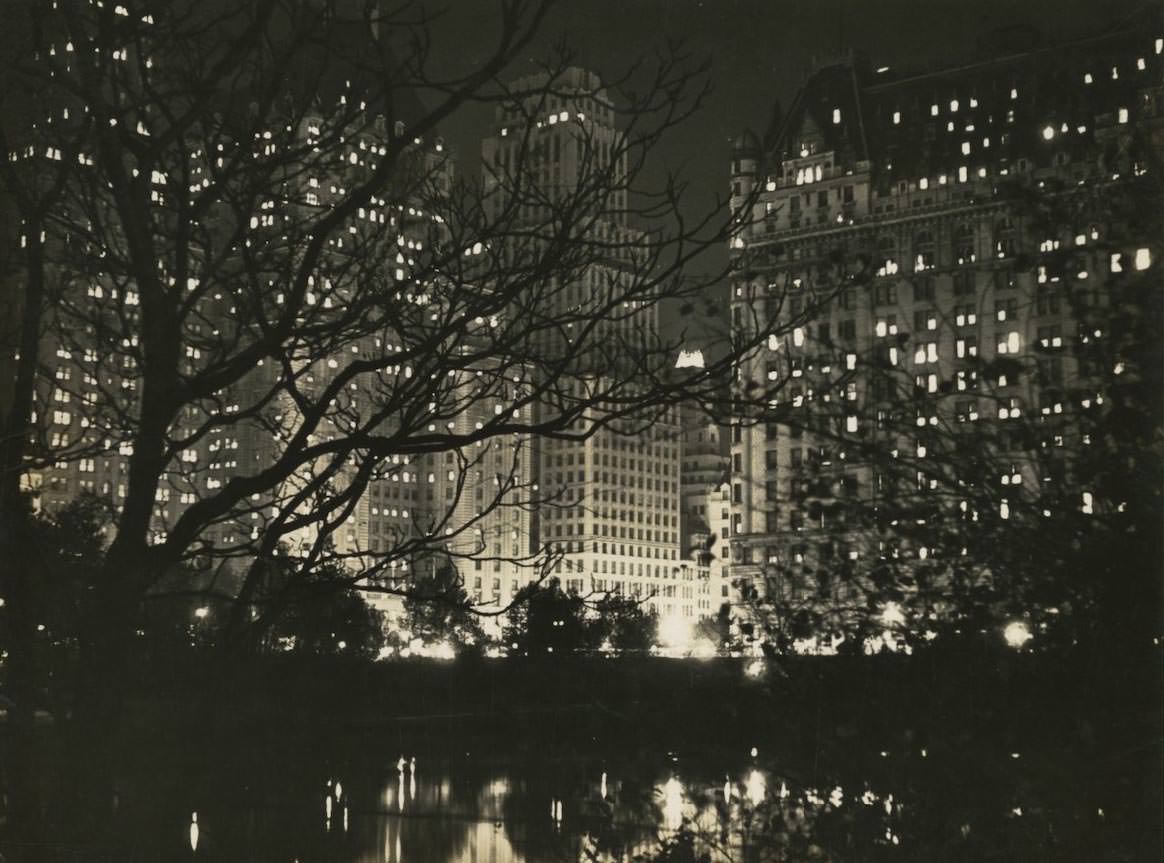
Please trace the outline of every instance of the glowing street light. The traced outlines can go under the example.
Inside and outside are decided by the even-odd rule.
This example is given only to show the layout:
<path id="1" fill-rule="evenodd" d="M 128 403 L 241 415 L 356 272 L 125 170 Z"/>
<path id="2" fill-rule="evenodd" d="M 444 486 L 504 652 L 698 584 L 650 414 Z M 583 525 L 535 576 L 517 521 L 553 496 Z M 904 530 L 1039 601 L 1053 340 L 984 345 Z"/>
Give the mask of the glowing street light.
<path id="1" fill-rule="evenodd" d="M 1008 646 L 1015 649 L 1021 649 L 1033 636 L 1028 625 L 1021 621 L 1015 621 L 1008 624 L 1003 631 L 1004 638 Z"/>

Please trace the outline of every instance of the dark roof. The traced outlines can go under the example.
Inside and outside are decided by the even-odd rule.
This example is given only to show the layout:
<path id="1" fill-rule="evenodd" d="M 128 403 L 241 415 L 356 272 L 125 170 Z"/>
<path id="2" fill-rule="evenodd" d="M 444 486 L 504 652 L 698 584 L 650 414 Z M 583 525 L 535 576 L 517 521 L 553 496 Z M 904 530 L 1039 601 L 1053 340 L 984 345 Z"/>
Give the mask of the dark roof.
<path id="1" fill-rule="evenodd" d="M 1161 58 L 1154 45 L 1164 28 L 1141 28 L 1095 37 L 1060 46 L 1012 54 L 921 74 L 896 77 L 858 61 L 837 63 L 813 73 L 768 145 L 768 160 L 776 167 L 783 159 L 800 157 L 804 145 L 815 151 L 835 151 L 838 165 L 852 167 L 857 161 L 871 160 L 874 173 L 882 182 L 956 172 L 959 167 L 996 167 L 1024 158 L 1041 165 L 1062 151 L 1075 158 L 1102 145 L 1096 129 L 1119 122 L 1118 109 L 1127 108 L 1132 123 L 1145 108 L 1140 91 L 1161 84 Z"/>
<path id="2" fill-rule="evenodd" d="M 813 143 L 817 151 L 826 150 L 835 151 L 841 163 L 868 159 L 868 150 L 861 116 L 858 71 L 854 63 L 838 63 L 821 69 L 812 76 L 797 95 L 770 142 L 769 153 L 778 161 L 799 156 L 802 143 Z"/>

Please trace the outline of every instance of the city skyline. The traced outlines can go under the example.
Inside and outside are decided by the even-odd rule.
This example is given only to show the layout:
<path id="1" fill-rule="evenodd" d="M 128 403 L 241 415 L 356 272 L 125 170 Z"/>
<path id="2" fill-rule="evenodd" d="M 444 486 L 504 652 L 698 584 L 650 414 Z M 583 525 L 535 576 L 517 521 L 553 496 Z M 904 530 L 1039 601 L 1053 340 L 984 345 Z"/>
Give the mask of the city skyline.
<path id="1" fill-rule="evenodd" d="M 552 10 L 540 42 L 526 53 L 513 76 L 534 72 L 560 37 L 573 47 L 573 60 L 608 81 L 622 81 L 640 59 L 676 39 L 694 66 L 708 62 L 712 92 L 697 121 L 686 123 L 685 133 L 660 151 L 667 165 L 689 179 L 693 211 L 726 196 L 731 182 L 725 161 L 707 155 L 726 151 L 745 128 L 761 135 L 768 129 L 776 103 L 787 107 L 816 65 L 855 52 L 867 56 L 872 66 L 917 72 L 962 64 L 990 52 L 989 38 L 1040 39 L 1046 44 L 1069 42 L 1116 28 L 1152 4 L 1131 0 L 1101 7 L 1085 2 L 964 3 L 947 0 L 931 3 L 900 0 L 875 5 L 847 0 L 791 6 L 748 0 L 715 3 L 692 0 L 643 0 L 618 9 L 614 28 L 606 25 L 614 4 L 605 0 L 587 0 Z M 435 44 L 434 64 L 453 73 L 470 63 L 492 35 L 494 7 L 486 0 L 471 0 L 453 8 L 436 22 L 452 50 L 442 54 L 440 43 Z M 470 107 L 445 130 L 467 170 L 474 173 L 477 143 L 491 120 L 484 109 Z"/>
<path id="2" fill-rule="evenodd" d="M 182 0 L 156 5 L 124 0 L 13 3 L 0 56 L 0 858 L 18 863 L 101 860 L 656 863 L 878 859 L 1152 859 L 1163 845 L 1164 519 L 1164 19 L 1154 4 L 849 2 L 472 0 L 440 8 L 426 0 Z"/>
<path id="3" fill-rule="evenodd" d="M 377 559 L 395 546 L 407 546 L 438 531 L 448 536 L 445 547 L 471 599 L 482 607 L 504 608 L 526 582 L 535 580 L 539 554 L 560 554 L 549 572 L 569 590 L 586 596 L 607 592 L 645 598 L 665 617 L 694 618 L 694 606 L 664 601 L 682 594 L 684 599 L 691 587 L 671 585 L 666 581 L 680 574 L 686 581 L 698 572 L 707 577 L 706 567 L 686 566 L 691 554 L 715 561 L 723 586 L 713 585 L 710 593 L 742 607 L 744 596 L 754 596 L 763 572 L 754 566 L 795 557 L 799 564 L 805 558 L 805 541 L 796 538 L 790 552 L 786 545 L 753 550 L 755 536 L 770 542 L 781 530 L 775 526 L 790 518 L 795 536 L 803 530 L 804 511 L 791 503 L 790 489 L 778 490 L 773 478 L 779 459 L 787 461 L 789 452 L 774 461 L 771 452 L 765 454 L 764 438 L 784 446 L 792 433 L 798 440 L 804 429 L 791 427 L 783 435 L 773 436 L 774 420 L 739 428 L 743 414 L 716 418 L 733 423 L 731 464 L 721 465 L 709 441 L 714 425 L 693 432 L 693 424 L 699 424 L 689 404 L 682 418 L 664 412 L 655 415 L 648 432 L 657 439 L 646 460 L 630 458 L 629 465 L 647 466 L 646 475 L 636 478 L 634 466 L 628 480 L 631 488 L 639 487 L 640 504 L 652 502 L 660 489 L 663 510 L 653 505 L 633 516 L 633 521 L 645 518 L 646 537 L 662 546 L 639 549 L 635 543 L 613 543 L 636 530 L 623 524 L 627 511 L 609 508 L 617 502 L 626 504 L 626 495 L 597 485 L 621 474 L 604 471 L 606 467 L 624 467 L 629 463 L 617 450 L 626 448 L 609 429 L 586 437 L 584 446 L 568 442 L 539 442 L 536 434 L 515 452 L 524 454 L 504 472 L 515 486 L 491 502 L 482 495 L 484 478 L 506 467 L 488 452 L 474 454 L 462 448 L 423 458 L 411 470 L 406 456 L 400 468 L 375 470 L 355 485 L 362 472 L 344 468 L 337 475 L 336 502 L 350 497 L 357 507 L 343 519 L 316 523 L 304 507 L 308 500 L 326 501 L 308 474 L 290 484 L 283 493 L 288 500 L 298 499 L 300 528 L 281 534 L 285 545 L 318 555 L 324 542 L 337 558 L 381 580 L 371 587 L 383 586 L 392 594 L 399 579 L 408 579 L 409 559 L 394 560 L 385 569 Z M 984 180 L 996 183 L 998 154 L 1003 153 L 1001 177 L 1013 171 L 1018 181 L 1029 170 L 1018 156 L 1007 158 L 1013 151 L 1040 160 L 1053 148 L 1054 138 L 1089 140 L 1109 133 L 1094 132 L 1080 119 L 1078 129 L 1046 125 L 1047 104 L 1036 105 L 1035 112 L 1043 112 L 1024 121 L 1036 126 L 1021 133 L 1011 131 L 1017 109 L 1028 112 L 1027 103 L 1014 85 L 1008 95 L 995 93 L 1001 85 L 995 80 L 980 85 L 973 82 L 996 67 L 1014 80 L 1034 81 L 1023 65 L 1028 59 L 1036 70 L 1045 67 L 1054 49 L 1015 54 L 1009 45 L 1003 46 L 1004 59 L 959 68 L 950 74 L 939 69 L 928 76 L 903 76 L 889 67 L 874 67 L 864 56 L 848 55 L 820 67 L 791 105 L 790 113 L 770 127 L 762 140 L 750 131 L 738 136 L 732 145 L 732 208 L 742 213 L 744 232 L 731 242 L 731 252 L 742 257 L 756 246 L 762 259 L 766 241 L 780 256 L 787 236 L 807 231 L 810 237 L 813 222 L 825 237 L 861 221 L 877 220 L 882 210 L 893 211 L 897 204 L 870 203 L 869 194 L 877 198 L 866 176 L 870 170 L 876 178 L 887 172 L 902 174 L 913 195 L 907 202 L 910 207 L 929 206 L 934 195 L 952 201 L 958 188 L 965 199 Z M 641 278 L 635 260 L 648 240 L 627 220 L 634 212 L 625 180 L 630 152 L 622 127 L 626 122 L 594 73 L 570 66 L 552 81 L 545 74 L 510 79 L 509 86 L 533 96 L 499 104 L 492 122 L 492 135 L 484 136 L 481 145 L 485 170 L 485 200 L 494 218 L 509 218 L 538 231 L 552 217 L 554 204 L 579 194 L 596 177 L 609 173 L 610 191 L 601 190 L 592 205 L 601 218 L 587 232 L 625 261 L 610 268 L 585 265 L 551 291 L 551 319 L 572 319 L 585 326 L 585 314 L 601 284 Z M 399 246 L 410 251 L 407 259 L 397 252 L 396 280 L 419 263 L 413 259 L 425 247 L 449 242 L 461 228 L 436 214 L 450 201 L 459 164 L 441 136 L 429 141 L 416 140 L 418 164 L 438 178 L 422 195 L 408 199 L 409 216 L 389 219 L 389 225 L 399 223 Z M 183 510 L 170 507 L 192 504 L 199 496 L 196 471 L 208 464 L 212 475 L 207 479 L 208 487 L 218 489 L 231 479 L 231 469 L 243 464 L 267 464 L 279 459 L 260 429 L 242 427 L 246 446 L 238 453 L 240 438 L 211 433 L 203 442 L 204 451 L 184 450 L 179 473 L 191 473 L 160 493 L 155 540 L 164 542 L 170 525 Z M 767 286 L 777 293 L 747 312 L 754 321 L 769 320 L 782 333 L 785 351 L 815 343 L 819 349 L 834 350 L 832 326 L 841 342 L 850 341 L 853 353 L 831 360 L 851 372 L 870 346 L 857 347 L 857 320 L 814 323 L 812 317 L 822 311 L 803 295 L 802 278 L 794 272 Z M 944 227 L 937 236 L 923 231 L 924 239 L 905 238 L 905 246 L 917 245 L 917 261 L 901 261 L 894 239 L 893 248 L 877 249 L 887 262 L 874 276 L 886 277 L 880 292 L 892 290 L 895 297 L 876 299 L 877 304 L 896 305 L 898 271 L 908 274 L 948 266 L 946 246 L 961 243 L 963 259 L 957 262 L 1010 260 L 1024 244 L 1024 230 L 1009 221 L 1006 236 L 993 239 L 998 255 L 981 247 L 971 229 L 964 239 L 950 240 Z M 50 509 L 60 507 L 82 490 L 125 499 L 125 483 L 119 478 L 132 451 L 121 444 L 121 456 L 59 462 L 72 465 L 65 472 L 47 467 L 30 482 Z M 1150 40 L 1142 46 L 1138 62 L 1116 54 L 1109 80 L 1093 85 L 1087 72 L 1086 93 L 1106 92 L 1116 87 L 1122 100 L 1099 125 L 1133 128 L 1154 116 L 1134 104 L 1137 77 L 1151 76 L 1145 58 L 1157 55 Z M 495 393 L 488 386 L 477 393 L 469 379 L 453 376 L 458 381 L 448 392 L 456 402 L 448 428 L 467 437 L 505 412 L 506 398 L 513 398 L 508 383 Z M 69 404 L 69 362 L 59 361 L 89 350 L 81 342 L 62 343 L 56 347 L 57 365 L 54 392 L 42 391 L 41 402 L 54 403 L 53 418 L 56 429 L 49 444 L 63 450 L 78 436 Z M 245 554 L 247 531 L 252 541 L 261 537 L 266 521 L 262 504 L 245 508 L 216 525 L 214 541 L 225 549 L 227 557 Z M 659 328 L 659 303 L 646 303 L 641 313 L 619 317 L 618 323 L 598 325 L 598 343 L 612 336 L 620 340 L 651 340 Z M 917 155 L 904 157 L 904 175 L 893 137 L 898 129 L 915 129 L 923 114 L 930 122 L 927 140 L 944 142 L 934 151 L 936 144 L 925 144 L 926 166 L 910 165 Z M 945 312 L 938 313 L 932 287 L 925 292 L 931 308 L 920 326 L 937 337 L 940 324 L 973 329 L 973 347 L 966 352 L 966 333 L 959 333 L 958 358 L 977 358 L 979 337 L 971 314 L 971 324 L 947 322 Z M 774 374 L 772 361 L 755 367 L 744 365 L 740 376 L 792 392 L 794 403 L 804 386 L 795 379 L 806 371 L 792 368 L 792 379 L 779 369 Z M 338 366 L 336 353 L 311 357 L 308 366 L 299 361 L 299 373 L 310 387 L 330 385 Z M 603 379 L 580 366 L 571 379 L 574 382 L 556 386 L 552 398 L 567 401 L 604 387 Z M 286 399 L 282 413 L 274 418 L 274 439 L 296 435 L 297 396 Z M 393 349 L 391 329 L 385 336 L 366 333 L 351 351 L 366 356 Z M 765 342 L 771 354 L 775 337 L 742 323 L 738 303 L 733 305 L 732 335 Z M 240 384 L 242 391 L 278 390 L 282 386 L 273 370 L 258 370 Z M 482 350 L 483 364 L 474 366 L 477 377 L 505 378 L 503 367 L 489 371 L 490 339 L 484 329 L 476 347 Z M 326 205 L 328 181 L 313 177 L 305 194 L 309 206 Z M 679 351 L 677 367 L 702 368 L 702 345 Z M 1035 338 L 1029 333 L 1013 332 L 998 350 L 1016 354 Z M 117 375 L 98 381 L 100 375 L 87 367 L 78 370 L 87 385 L 91 378 L 109 392 L 118 386 Z M 570 351 L 570 336 L 554 335 L 537 348 L 550 352 Z M 309 144 L 319 136 L 324 117 L 308 115 L 303 130 Z M 982 286 L 955 285 L 955 293 L 982 305 Z M 400 134 L 403 121 L 397 120 L 395 130 L 378 120 L 376 133 L 382 142 Z M 1102 37 L 1074 43 L 1085 58 L 1088 51 L 1104 50 Z M 974 178 L 968 172 L 971 153 L 979 150 L 994 168 L 974 166 Z M 420 483 L 427 474 L 427 505 L 421 491 L 395 487 L 397 481 Z M 359 220 L 383 224 L 384 214 L 359 208 Z M 921 363 L 936 363 L 941 358 L 938 342 L 931 343 Z M 1152 263 L 1147 248 L 1134 253 L 1136 269 L 1144 269 Z M 780 190 L 800 187 L 824 191 L 784 198 Z M 888 328 L 879 317 L 875 335 L 896 337 L 897 325 Z M 725 532 L 726 513 L 718 496 L 730 493 L 732 515 Z M 791 314 L 786 320 L 771 319 L 771 309 L 782 310 L 786 299 Z M 187 349 L 187 367 L 197 368 L 198 347 Z M 733 281 L 735 301 L 754 289 Z M 224 315 L 220 295 L 215 294 L 211 318 Z M 850 382 L 847 398 L 865 398 L 857 383 Z M 465 250 L 471 262 L 484 250 L 480 242 Z M 767 488 L 768 504 L 751 505 L 761 488 Z M 852 476 L 848 496 L 869 483 Z M 855 413 L 845 419 L 853 433 L 863 420 Z M 426 293 L 410 297 L 410 302 L 433 303 L 434 297 Z M 359 151 L 374 154 L 379 144 L 361 141 Z M 863 252 L 855 248 L 841 251 L 840 258 L 854 259 Z M 89 299 L 102 302 L 101 287 L 89 287 Z M 527 409 L 536 424 L 540 411 L 547 410 L 534 403 Z M 343 196 L 334 184 L 343 174 L 333 174 L 330 197 Z M 945 83 L 961 75 L 971 83 L 962 87 Z M 350 420 L 331 416 L 326 421 L 330 429 Z M 758 173 L 769 162 L 766 186 L 761 187 Z M 374 383 L 362 396 L 375 402 L 378 399 Z M 82 402 L 92 402 L 95 393 L 73 392 Z M 274 216 L 259 216 L 259 228 L 274 224 Z M 850 77 L 860 75 L 860 89 L 850 92 Z M 352 164 L 364 169 L 364 158 L 352 151 Z M 754 196 L 758 216 L 743 213 Z M 731 538 L 734 570 L 731 574 L 726 540 Z M 89 440 L 88 419 L 81 418 L 82 437 Z M 937 392 L 939 375 L 931 374 L 930 393 Z M 684 440 L 691 440 L 692 459 L 681 450 Z M 932 84 L 954 89 L 931 96 Z M 1118 62 L 1130 63 L 1122 80 L 1118 76 Z M 461 275 L 476 281 L 475 263 Z M 521 246 L 511 245 L 507 254 L 527 254 Z M 915 311 L 912 329 L 917 329 L 924 311 Z M 728 493 L 718 489 L 722 479 L 732 482 Z M 974 118 L 982 113 L 983 129 L 974 129 Z M 1099 239 L 1099 227 L 1089 228 L 1093 235 L 1085 244 Z M 518 366 L 517 382 L 532 372 Z M 416 103 L 405 107 L 405 115 L 420 110 Z M 530 491 L 540 484 L 543 503 Z M 342 88 L 330 95 L 344 104 Z M 528 502 L 512 496 L 525 488 Z M 854 562 L 862 553 L 842 550 Z M 134 381 L 120 383 L 130 393 L 134 391 Z M 764 226 L 757 236 L 751 218 Z M 728 596 L 727 583 L 735 584 L 736 594 Z M 918 93 L 934 101 L 921 106 Z M 644 566 L 654 575 L 643 583 Z M 737 447 L 745 436 L 749 442 L 742 451 Z M 456 303 L 453 295 L 437 304 Z M 589 355 L 581 357 L 584 364 L 595 362 Z M 916 180 L 910 173 L 931 173 Z M 444 276 L 427 285 L 441 286 Z M 391 432 L 382 419 L 373 421 Z M 397 609 L 395 601 L 380 608 Z M 718 541 L 717 553 L 706 553 Z M 116 303 L 116 287 L 108 295 Z M 536 256 L 540 243 L 529 247 Z M 549 82 L 553 88 L 547 96 L 544 89 Z M 708 433 L 708 444 L 697 444 Z M 342 490 L 346 482 L 356 491 Z M 700 541 L 708 545 L 697 554 Z M 452 508 L 445 514 L 442 501 Z"/>

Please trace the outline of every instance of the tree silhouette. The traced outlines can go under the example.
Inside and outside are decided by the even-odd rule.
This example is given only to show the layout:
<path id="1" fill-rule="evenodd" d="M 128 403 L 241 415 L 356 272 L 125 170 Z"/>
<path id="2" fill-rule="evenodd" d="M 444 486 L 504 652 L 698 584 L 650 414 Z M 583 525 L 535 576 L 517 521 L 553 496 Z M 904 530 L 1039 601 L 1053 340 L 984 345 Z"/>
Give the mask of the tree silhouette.
<path id="1" fill-rule="evenodd" d="M 706 369 L 673 368 L 682 337 L 658 333 L 650 315 L 664 301 L 695 307 L 716 276 L 689 278 L 688 262 L 738 232 L 741 223 L 721 208 L 692 224 L 677 209 L 682 182 L 647 171 L 656 143 L 699 107 L 704 72 L 682 55 L 661 55 L 606 86 L 620 93 L 622 124 L 613 139 L 596 139 L 581 112 L 568 119 L 581 165 L 576 183 L 549 189 L 543 181 L 542 118 L 563 99 L 570 57 L 562 51 L 516 89 L 506 82 L 515 61 L 526 57 L 549 4 L 530 0 L 501 0 L 493 45 L 470 72 L 450 77 L 430 67 L 431 23 L 422 7 L 376 3 L 180 2 L 158 9 L 65 1 L 14 8 L 3 70 L 3 232 L 4 370 L 0 532 L 7 613 L 12 620 L 9 677 L 23 687 L 38 583 L 24 516 L 22 484 L 39 482 L 42 501 L 62 500 L 77 490 L 54 484 L 62 475 L 111 499 L 116 512 L 84 615 L 74 725 L 89 743 L 117 724 L 142 603 L 160 590 L 202 589 L 205 572 L 230 571 L 238 586 L 228 598 L 223 643 L 246 643 L 273 558 L 286 545 L 293 563 L 283 574 L 306 585 L 413 595 L 415 566 L 441 560 L 508 561 L 540 579 L 557 557 L 520 536 L 497 552 L 492 541 L 535 508 L 562 505 L 557 489 L 540 487 L 531 468 L 531 440 L 581 440 L 608 429 L 635 440 L 686 398 L 720 414 L 728 396 L 720 384 L 751 344 L 736 340 Z M 489 166 L 483 184 L 455 176 L 438 129 L 468 104 L 492 104 L 512 116 L 513 159 Z M 375 537 L 350 529 L 362 506 L 383 522 Z M 107 751 L 87 775 L 99 787 L 113 758 Z"/>
<path id="2" fill-rule="evenodd" d="M 545 584 L 528 585 L 517 593 L 502 636 L 503 641 L 512 655 L 539 656 L 549 654 L 569 654 L 582 651 L 591 646 L 591 635 L 587 626 L 585 601 L 576 594 L 564 592 L 556 578 L 551 577 Z"/>
<path id="3" fill-rule="evenodd" d="M 486 637 L 482 628 L 480 617 L 472 612 L 472 604 L 465 590 L 463 579 L 453 566 L 446 566 L 432 575 L 418 577 L 411 595 L 404 600 L 405 624 L 411 635 L 427 642 L 447 641 L 463 649 L 482 650 Z"/>
<path id="4" fill-rule="evenodd" d="M 607 643 L 615 652 L 644 654 L 658 643 L 658 615 L 652 610 L 632 598 L 609 594 L 601 597 L 594 605 L 595 618 L 591 623 L 591 642 L 596 642 L 601 647 Z"/>

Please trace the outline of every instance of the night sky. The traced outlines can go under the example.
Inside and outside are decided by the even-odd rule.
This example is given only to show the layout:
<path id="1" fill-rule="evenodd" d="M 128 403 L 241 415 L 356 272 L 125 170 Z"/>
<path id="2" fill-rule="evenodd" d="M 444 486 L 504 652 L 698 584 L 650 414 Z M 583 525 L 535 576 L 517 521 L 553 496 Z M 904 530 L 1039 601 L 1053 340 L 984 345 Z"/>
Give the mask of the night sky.
<path id="1" fill-rule="evenodd" d="M 574 50 L 577 62 L 609 79 L 622 75 L 637 59 L 647 57 L 674 41 L 694 58 L 709 59 L 713 93 L 703 107 L 659 152 L 660 163 L 690 182 L 685 206 L 692 215 L 706 210 L 727 193 L 731 140 L 748 126 L 762 136 L 768 125 L 775 99 L 787 107 L 816 59 L 855 50 L 866 53 L 873 65 L 922 70 L 974 59 L 978 37 L 1002 28 L 1024 25 L 1035 28 L 1050 43 L 1091 35 L 1117 25 L 1138 9 L 1161 4 L 1136 0 L 967 0 L 807 0 L 563 0 L 544 25 L 539 42 L 528 53 L 528 60 L 512 69 L 513 76 L 532 71 L 562 38 Z M 452 0 L 430 8 L 447 10 L 434 28 L 433 69 L 466 70 L 484 58 L 498 33 L 497 0 Z M 490 108 L 471 107 L 443 127 L 464 173 L 476 175 L 480 138 L 489 132 Z M 726 249 L 708 255 L 705 270 L 712 271 L 726 260 Z"/>

